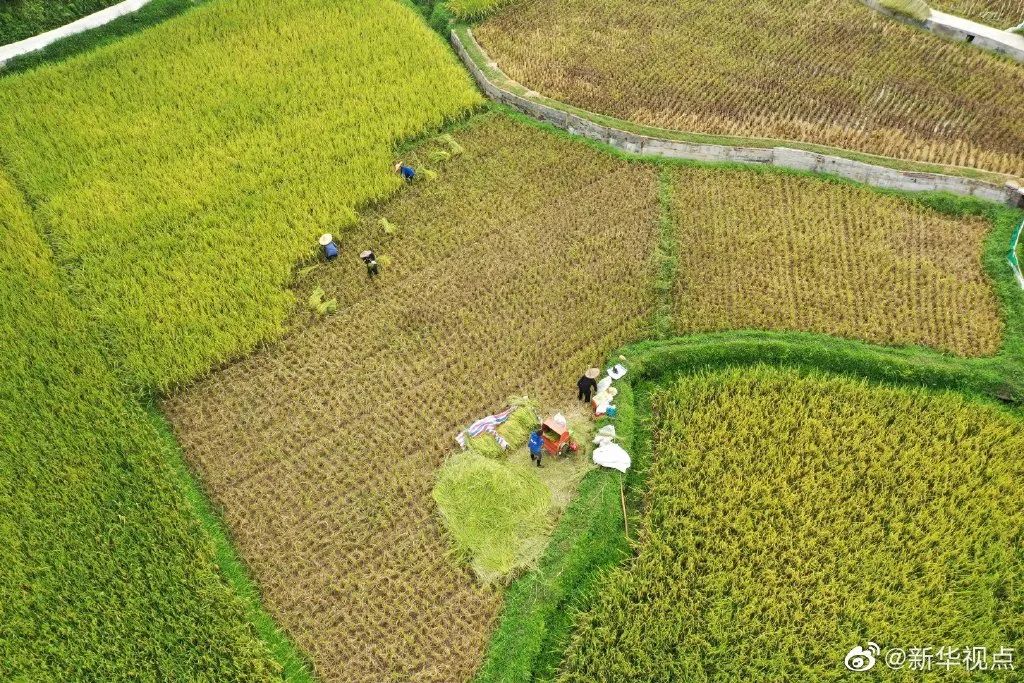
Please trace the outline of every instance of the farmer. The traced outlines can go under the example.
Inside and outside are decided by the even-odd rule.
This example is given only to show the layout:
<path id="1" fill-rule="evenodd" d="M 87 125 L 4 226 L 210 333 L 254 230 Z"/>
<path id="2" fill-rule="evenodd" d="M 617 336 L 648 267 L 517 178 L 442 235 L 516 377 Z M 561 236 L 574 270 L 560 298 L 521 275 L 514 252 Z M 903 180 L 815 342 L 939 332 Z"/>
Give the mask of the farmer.
<path id="1" fill-rule="evenodd" d="M 531 459 L 538 467 L 542 466 L 541 462 L 543 451 L 543 442 L 541 430 L 535 430 L 531 435 L 528 443 Z"/>
<path id="2" fill-rule="evenodd" d="M 360 257 L 366 266 L 369 278 L 371 279 L 379 274 L 379 269 L 373 250 L 366 250 L 360 254 Z"/>
<path id="3" fill-rule="evenodd" d="M 414 169 L 400 161 L 395 166 L 395 172 L 402 176 L 402 177 L 406 182 L 410 182 L 414 180 L 416 174 Z"/>
<path id="4" fill-rule="evenodd" d="M 327 260 L 332 260 L 338 257 L 339 253 L 338 247 L 333 240 L 333 236 L 329 233 L 325 233 L 319 239 L 319 243 L 323 250 L 324 255 Z"/>
<path id="5" fill-rule="evenodd" d="M 578 399 L 585 403 L 590 403 L 593 392 L 596 390 L 597 386 L 596 380 L 600 373 L 599 368 L 593 367 L 586 371 L 577 383 L 578 389 Z"/>

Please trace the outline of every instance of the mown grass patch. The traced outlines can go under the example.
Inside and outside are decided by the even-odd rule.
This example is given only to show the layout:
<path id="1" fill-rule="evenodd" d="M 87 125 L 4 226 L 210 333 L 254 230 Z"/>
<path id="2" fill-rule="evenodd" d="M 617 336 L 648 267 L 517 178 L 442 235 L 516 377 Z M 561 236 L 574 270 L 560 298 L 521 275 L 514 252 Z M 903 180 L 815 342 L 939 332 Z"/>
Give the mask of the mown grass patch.
<path id="1" fill-rule="evenodd" d="M 493 581 L 527 565 L 534 553 L 530 549 L 543 543 L 550 524 L 551 492 L 529 469 L 508 466 L 503 462 L 471 450 L 453 455 L 441 469 L 432 494 L 460 556 L 469 561 L 476 575 L 484 582 Z"/>
<path id="2" fill-rule="evenodd" d="M 1020 525 L 1023 433 L 1019 415 L 956 395 L 875 386 L 862 381 L 765 367 L 684 377 L 653 394 L 652 454 L 646 481 L 643 523 L 637 557 L 601 579 L 596 600 L 580 617 L 559 681 L 698 679 L 745 680 L 762 677 L 824 680 L 842 671 L 844 656 L 853 645 L 872 640 L 893 648 L 921 644 L 1011 646 L 1021 629 L 1020 566 L 1015 557 Z M 875 675 L 894 680 L 901 674 L 880 668 Z"/>
<path id="3" fill-rule="evenodd" d="M 205 4 L 159 25 L 73 59 L 0 79 L 0 158 L 29 198 L 37 222 L 51 240 L 66 288 L 94 326 L 122 376 L 143 387 L 164 388 L 189 379 L 279 333 L 294 300 L 286 289 L 295 261 L 313 253 L 320 232 L 342 233 L 356 221 L 356 207 L 386 197 L 401 184 L 391 168 L 395 146 L 463 115 L 482 100 L 440 37 L 424 26 L 414 11 L 396 1 L 260 3 L 250 0 Z"/>

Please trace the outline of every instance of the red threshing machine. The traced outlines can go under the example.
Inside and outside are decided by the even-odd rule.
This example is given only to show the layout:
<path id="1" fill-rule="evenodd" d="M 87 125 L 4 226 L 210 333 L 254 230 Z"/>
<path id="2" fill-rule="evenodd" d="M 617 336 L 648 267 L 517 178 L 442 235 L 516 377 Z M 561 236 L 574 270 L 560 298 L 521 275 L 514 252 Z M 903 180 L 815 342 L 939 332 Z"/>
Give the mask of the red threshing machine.
<path id="1" fill-rule="evenodd" d="M 542 424 L 542 438 L 544 451 L 553 455 L 567 456 L 569 452 L 576 453 L 580 445 L 572 439 L 564 419 L 558 420 L 556 416 L 545 420 Z"/>

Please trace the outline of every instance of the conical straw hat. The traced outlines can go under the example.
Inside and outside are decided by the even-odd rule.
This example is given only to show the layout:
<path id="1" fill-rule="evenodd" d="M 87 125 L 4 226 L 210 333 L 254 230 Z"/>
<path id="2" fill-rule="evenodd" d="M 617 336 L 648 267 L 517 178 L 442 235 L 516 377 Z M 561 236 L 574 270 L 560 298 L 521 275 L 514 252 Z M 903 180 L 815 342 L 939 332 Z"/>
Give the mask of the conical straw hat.
<path id="1" fill-rule="evenodd" d="M 319 239 L 319 244 L 322 246 L 326 246 L 333 241 L 333 236 L 329 233 L 324 233 Z"/>
<path id="2" fill-rule="evenodd" d="M 586 377 L 592 379 L 596 379 L 600 374 L 599 368 L 593 367 L 584 372 Z"/>

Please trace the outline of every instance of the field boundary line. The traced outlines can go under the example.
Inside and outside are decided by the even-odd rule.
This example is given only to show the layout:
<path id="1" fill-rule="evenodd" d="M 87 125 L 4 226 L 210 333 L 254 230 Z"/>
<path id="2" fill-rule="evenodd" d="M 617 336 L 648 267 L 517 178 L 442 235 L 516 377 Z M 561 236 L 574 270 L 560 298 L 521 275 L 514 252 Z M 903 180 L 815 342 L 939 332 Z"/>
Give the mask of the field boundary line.
<path id="1" fill-rule="evenodd" d="M 1024 220 L 1022 220 L 1015 230 L 1011 238 L 1010 246 L 1007 258 L 1016 279 L 1021 288 L 1024 289 L 1024 275 L 1021 270 L 1018 258 L 1016 252 L 1022 231 L 1024 231 Z"/>
<path id="2" fill-rule="evenodd" d="M 631 126 L 628 122 L 569 107 L 562 103 L 541 97 L 510 78 L 488 57 L 467 26 L 451 29 L 450 39 L 455 50 L 485 94 L 491 99 L 509 106 L 527 115 L 573 134 L 601 142 L 629 153 L 706 162 L 719 162 L 774 166 L 795 170 L 837 176 L 879 188 L 912 192 L 941 191 L 978 198 L 1014 207 L 1024 207 L 1024 188 L 1012 180 L 1002 185 L 981 179 L 934 172 L 901 170 L 843 157 L 784 146 L 760 147 L 694 142 L 634 133 L 623 128 Z M 517 94 L 508 88 L 523 92 Z"/>
<path id="3" fill-rule="evenodd" d="M 136 11 L 147 4 L 152 0 L 125 0 L 64 25 L 16 42 L 0 46 L 0 66 L 14 58 L 32 52 L 40 50 L 61 39 L 82 33 L 109 23 L 116 19 Z"/>
<path id="4" fill-rule="evenodd" d="M 883 6 L 876 0 L 859 0 L 862 4 L 879 13 L 890 18 L 913 27 L 930 32 L 941 38 L 957 42 L 965 42 L 987 51 L 1000 55 L 1024 64 L 1024 37 L 992 26 L 930 8 L 930 17 L 921 20 L 894 11 Z"/>

